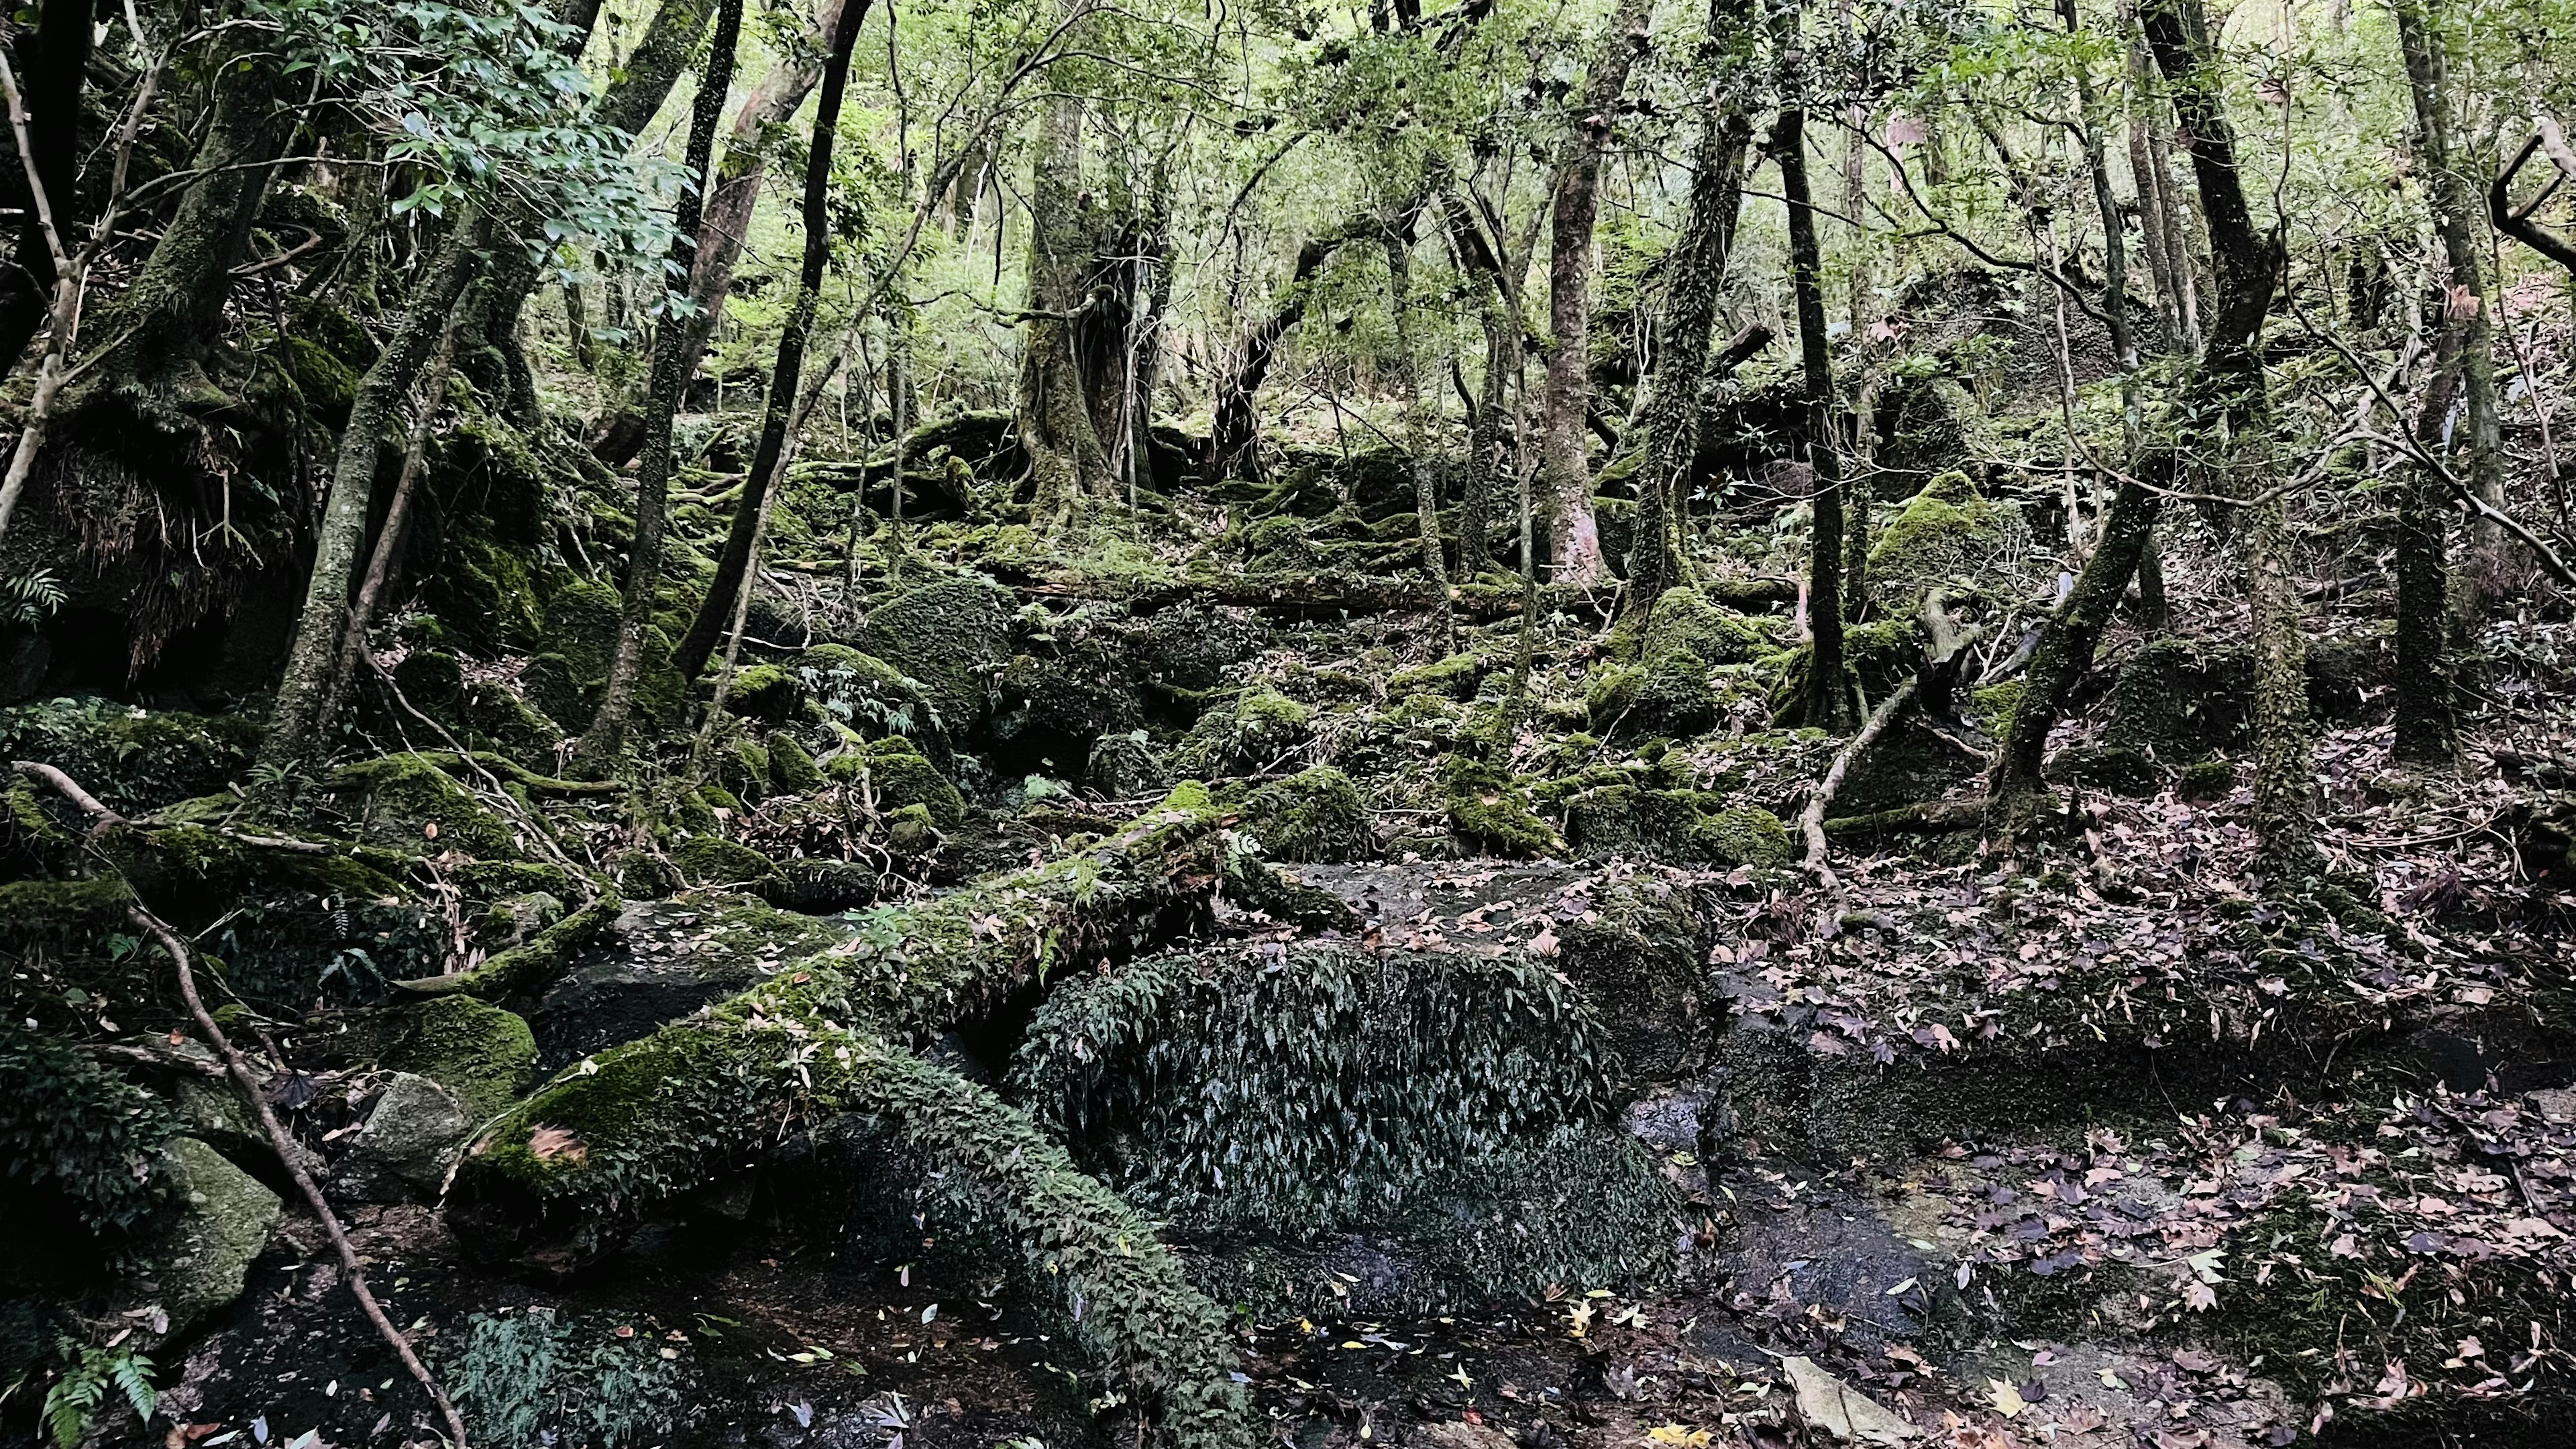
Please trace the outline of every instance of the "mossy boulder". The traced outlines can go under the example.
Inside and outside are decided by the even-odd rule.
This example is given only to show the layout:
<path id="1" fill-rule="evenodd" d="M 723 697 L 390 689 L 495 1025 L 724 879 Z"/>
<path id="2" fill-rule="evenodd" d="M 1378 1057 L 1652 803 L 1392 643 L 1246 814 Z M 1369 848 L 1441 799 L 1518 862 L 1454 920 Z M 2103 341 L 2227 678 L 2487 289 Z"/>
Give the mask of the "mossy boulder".
<path id="1" fill-rule="evenodd" d="M 1775 867 L 1786 863 L 1791 852 L 1785 825 L 1768 810 L 1730 805 L 1722 795 L 1692 790 L 1658 789 L 1635 783 L 1606 783 L 1579 790 L 1565 798 L 1566 834 L 1572 848 L 1586 858 L 1637 855 L 1674 862 L 1721 866 Z"/>
<path id="2" fill-rule="evenodd" d="M 571 579 L 557 586 L 544 603 L 547 644 L 568 661 L 577 678 L 587 685 L 605 679 L 613 661 L 621 624 L 622 601 L 617 590 L 586 579 Z"/>
<path id="3" fill-rule="evenodd" d="M 1386 680 L 1386 691 L 1388 698 L 1399 699 L 1417 693 L 1430 693 L 1461 701 L 1473 699 L 1483 668 L 1474 654 L 1461 653 L 1437 661 L 1400 670 Z"/>
<path id="4" fill-rule="evenodd" d="M 803 681 L 796 672 L 778 665 L 762 663 L 739 668 L 726 697 L 725 708 L 734 715 L 776 724 L 787 722 L 799 714 L 807 696 Z"/>
<path id="5" fill-rule="evenodd" d="M 1527 791 L 1508 772 L 1462 754 L 1450 756 L 1443 770 L 1444 799 L 1452 832 L 1463 842 L 1478 852 L 1521 856 L 1551 854 L 1564 846 L 1556 831 L 1533 812 Z"/>
<path id="6" fill-rule="evenodd" d="M 2154 794 L 2163 782 L 2163 773 L 2145 753 L 2133 747 L 2118 745 L 2097 745 L 2068 748 L 2047 762 L 2048 778 L 2124 796 L 2145 796 Z"/>
<path id="7" fill-rule="evenodd" d="M 1010 661 L 1009 634 L 1010 615 L 999 590 L 981 583 L 953 581 L 919 587 L 878 604 L 864 630 L 868 653 L 892 665 L 918 684 L 936 712 L 938 725 L 952 733 L 971 731 L 982 724 L 993 707 L 992 678 Z"/>
<path id="8" fill-rule="evenodd" d="M 745 888 L 760 890 L 771 887 L 777 878 L 776 866 L 768 857 L 744 845 L 713 835 L 696 835 L 674 846 L 669 853 L 673 865 L 690 885 L 702 888 Z"/>
<path id="9" fill-rule="evenodd" d="M 403 753 L 342 766 L 326 778 L 325 787 L 349 821 L 352 832 L 363 843 L 410 853 L 429 854 L 456 851 L 483 858 L 515 859 L 521 855 L 517 833 L 425 754 Z"/>
<path id="10" fill-rule="evenodd" d="M 1170 787 L 1170 768 L 1164 752 L 1157 748 L 1143 729 L 1102 736 L 1093 743 L 1084 772 L 1084 781 L 1091 790 L 1108 799 L 1140 799 L 1161 793 Z"/>
<path id="11" fill-rule="evenodd" d="M 945 732 L 940 725 L 937 708 L 923 686 L 884 660 L 843 644 L 821 644 L 806 649 L 796 660 L 796 671 L 814 700 L 835 719 L 866 739 L 898 734 L 916 739 L 935 752 L 944 749 Z"/>
<path id="12" fill-rule="evenodd" d="M 142 1302 L 156 1303 L 166 1312 L 173 1332 L 180 1332 L 241 1296 L 250 1267 L 283 1217 L 279 1196 L 203 1142 L 187 1136 L 173 1139 L 164 1159 L 180 1209 L 143 1255 L 135 1288 Z"/>
<path id="13" fill-rule="evenodd" d="M 1297 862 L 1346 863 L 1375 857 L 1376 851 L 1368 813 L 1358 789 L 1344 772 L 1329 766 L 1318 766 L 1258 788 L 1245 800 L 1241 820 L 1271 859 Z"/>
<path id="14" fill-rule="evenodd" d="M 333 1172 L 335 1194 L 366 1201 L 386 1202 L 436 1195 L 452 1150 L 468 1134 L 475 1122 L 458 1096 L 427 1076 L 397 1071 L 386 1085 Z"/>
<path id="15" fill-rule="evenodd" d="M 518 678 L 518 691 L 538 712 L 567 728 L 577 728 L 596 711 L 599 677 L 584 678 L 576 665 L 563 655 L 547 651 L 527 659 Z"/>
<path id="16" fill-rule="evenodd" d="M 1698 657 L 1705 665 L 1743 663 L 1772 648 L 1770 638 L 1752 620 L 1713 604 L 1696 588 L 1667 589 L 1655 602 L 1639 639 L 1641 658 L 1649 664 L 1683 650 Z"/>
<path id="17" fill-rule="evenodd" d="M 879 816 L 890 816 L 912 805 L 922 806 L 938 829 L 952 829 L 964 819 L 965 802 L 953 783 L 908 740 L 898 736 L 875 741 L 835 757 L 827 767 L 827 775 L 863 787 Z"/>
<path id="18" fill-rule="evenodd" d="M 379 1059 L 382 1066 L 427 1077 L 455 1096 L 477 1121 L 500 1110 L 521 1095 L 532 1079 L 538 1052 L 529 1023 L 515 1013 L 462 994 L 439 997 L 396 1009 Z"/>
<path id="19" fill-rule="evenodd" d="M 1191 776 L 1210 778 L 1261 770 L 1277 762 L 1309 738 L 1313 716 L 1308 707 L 1267 687 L 1245 693 L 1231 709 L 1204 714 L 1180 745 L 1174 762 Z"/>
<path id="20" fill-rule="evenodd" d="M 785 731 L 774 731 L 765 738 L 770 783 L 774 789 L 790 794 L 804 794 L 820 787 L 826 781 L 823 772 L 797 737 Z"/>
<path id="21" fill-rule="evenodd" d="M 1871 550 L 1868 567 L 1871 600 L 1884 614 L 1909 620 L 1920 613 L 1924 599 L 1933 589 L 1956 582 L 1974 582 L 1993 568 L 2008 548 L 2015 517 L 2011 510 L 1983 499 L 1965 473 L 1950 470 L 1932 478 L 1885 528 Z"/>

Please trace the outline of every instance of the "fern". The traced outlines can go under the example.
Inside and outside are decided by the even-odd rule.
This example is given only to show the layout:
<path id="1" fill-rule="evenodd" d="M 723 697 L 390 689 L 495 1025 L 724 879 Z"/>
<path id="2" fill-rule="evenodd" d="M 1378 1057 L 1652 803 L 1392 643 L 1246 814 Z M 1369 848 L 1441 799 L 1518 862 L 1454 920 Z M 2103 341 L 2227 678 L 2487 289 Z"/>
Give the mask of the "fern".
<path id="1" fill-rule="evenodd" d="M 63 1374 L 48 1391 L 42 1412 L 48 1428 L 60 1449 L 73 1449 L 113 1391 L 122 1396 L 141 1420 L 148 1421 L 157 1403 L 157 1392 L 149 1381 L 154 1367 L 148 1357 L 134 1351 L 85 1346 L 66 1338 L 58 1341 L 58 1348 L 68 1362 Z"/>
<path id="2" fill-rule="evenodd" d="M 34 626 L 57 612 L 67 600 L 67 595 L 50 570 L 40 568 L 28 574 L 0 580 L 0 622 Z"/>

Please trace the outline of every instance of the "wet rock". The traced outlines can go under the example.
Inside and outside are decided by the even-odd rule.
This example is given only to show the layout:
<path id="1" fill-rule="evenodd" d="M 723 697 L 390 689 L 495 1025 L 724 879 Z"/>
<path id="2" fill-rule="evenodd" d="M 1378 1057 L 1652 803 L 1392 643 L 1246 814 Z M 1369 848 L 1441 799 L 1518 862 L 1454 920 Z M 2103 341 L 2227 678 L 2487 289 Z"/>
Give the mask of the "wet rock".
<path id="1" fill-rule="evenodd" d="M 279 1197 L 199 1139 L 181 1136 L 172 1140 L 167 1157 L 180 1210 L 157 1241 L 144 1251 L 137 1289 L 166 1313 L 176 1333 L 241 1296 L 251 1264 L 265 1246 L 283 1216 Z"/>
<path id="2" fill-rule="evenodd" d="M 599 1049 L 646 1035 L 660 1025 L 741 990 L 786 961 L 822 949 L 846 937 L 847 929 L 775 908 L 759 899 L 740 895 L 698 895 L 632 905 L 621 913 L 604 940 L 583 950 L 566 976 L 547 993 L 532 1017 L 542 1071 L 552 1071 Z"/>
<path id="3" fill-rule="evenodd" d="M 500 1110 L 527 1088 L 535 1073 L 536 1047 L 530 1024 L 517 1014 L 462 994 L 439 997 L 399 1009 L 379 1060 L 384 1066 L 427 1079 L 451 1095 L 465 1113 L 477 1120 Z"/>

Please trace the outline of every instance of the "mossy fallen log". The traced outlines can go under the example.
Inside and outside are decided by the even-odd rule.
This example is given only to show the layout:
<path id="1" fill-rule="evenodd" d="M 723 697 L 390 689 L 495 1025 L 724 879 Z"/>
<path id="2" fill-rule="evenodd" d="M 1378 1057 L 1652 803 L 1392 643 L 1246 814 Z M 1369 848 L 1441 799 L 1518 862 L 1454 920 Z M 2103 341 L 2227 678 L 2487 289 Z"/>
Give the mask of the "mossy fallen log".
<path id="1" fill-rule="evenodd" d="M 1168 1443 L 1186 1449 L 1231 1449 L 1252 1439 L 1216 1308 L 1188 1285 L 1147 1221 L 1081 1172 L 1021 1112 L 908 1051 L 1052 971 L 1138 950 L 1200 923 L 1221 885 L 1268 874 L 1235 851 L 1226 815 L 1195 782 L 1178 788 L 1161 806 L 1087 850 L 926 903 L 875 911 L 857 939 L 793 962 L 745 993 L 576 1064 L 477 1137 L 459 1167 L 449 1205 L 461 1241 L 486 1254 L 569 1270 L 612 1248 L 640 1212 L 747 1162 L 796 1126 L 851 1115 L 876 1120 L 943 1174 L 981 1216 L 1008 1228 L 1031 1281 L 1045 1286 L 1114 1382 Z"/>
<path id="2" fill-rule="evenodd" d="M 568 915 L 520 945 L 501 952 L 470 969 L 448 975 L 399 981 L 394 984 L 402 991 L 430 997 L 461 994 L 492 1001 L 537 993 L 563 972 L 571 952 L 594 941 L 614 923 L 625 904 L 613 891 L 587 907 Z"/>

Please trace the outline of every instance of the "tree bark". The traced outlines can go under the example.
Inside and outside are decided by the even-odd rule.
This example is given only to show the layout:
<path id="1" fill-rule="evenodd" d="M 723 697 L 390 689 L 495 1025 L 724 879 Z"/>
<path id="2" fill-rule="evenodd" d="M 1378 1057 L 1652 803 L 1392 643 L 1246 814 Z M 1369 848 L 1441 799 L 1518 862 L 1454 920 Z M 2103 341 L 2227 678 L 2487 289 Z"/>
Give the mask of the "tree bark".
<path id="1" fill-rule="evenodd" d="M 706 190 L 689 257 L 674 257 L 689 268 L 688 296 L 694 310 L 682 323 L 682 397 L 698 371 L 721 317 L 779 136 L 818 83 L 822 68 L 808 62 L 808 49 L 821 53 L 836 30 L 845 0 L 816 0 L 813 20 L 802 45 L 785 48 L 736 113 L 711 188 Z M 615 415 L 603 420 L 592 445 L 596 457 L 620 468 L 643 448 L 649 417 L 659 408 L 649 384 L 646 398 L 628 398 Z"/>
<path id="2" fill-rule="evenodd" d="M 1550 538 L 1555 577 L 1560 582 L 1595 583 L 1607 570 L 1600 546 L 1584 437 L 1589 398 L 1588 299 L 1601 156 L 1636 56 L 1646 48 L 1650 5 L 1644 0 L 1620 0 L 1587 79 L 1583 115 L 1559 155 L 1550 226 L 1549 279 L 1550 343 L 1542 402 L 1540 454 L 1551 515 Z"/>
<path id="3" fill-rule="evenodd" d="M 1428 370 L 1421 357 L 1412 322 L 1410 255 L 1412 226 L 1419 204 L 1412 209 L 1387 218 L 1381 239 L 1389 273 L 1389 305 L 1393 321 L 1405 423 L 1406 449 L 1413 482 L 1423 571 L 1438 592 L 1449 649 L 1455 650 L 1457 630 L 1438 524 L 1436 466 L 1432 458 L 1431 416 L 1436 405 L 1436 389 L 1424 380 Z"/>
<path id="4" fill-rule="evenodd" d="M 1016 409 L 1019 434 L 1033 473 L 1032 525 L 1043 531 L 1066 525 L 1081 500 L 1111 492 L 1111 467 L 1085 391 L 1076 340 L 1078 314 L 1086 304 L 1083 276 L 1089 259 L 1081 201 L 1083 100 L 1056 94 L 1041 103 L 1033 152 L 1027 271 L 1027 301 Z"/>
<path id="5" fill-rule="evenodd" d="M 32 169 L 47 198 L 55 225 L 66 249 L 76 249 L 83 219 L 77 188 L 79 130 L 85 74 L 92 43 L 92 5 L 85 0 L 45 0 L 37 27 L 18 50 L 30 134 Z M 45 228 L 31 203 L 18 237 L 13 265 L 0 274 L 0 369 L 15 361 L 40 329 L 51 309 L 56 271 Z"/>
<path id="6" fill-rule="evenodd" d="M 1768 148 L 1779 171 L 1787 204 L 1790 262 L 1800 336 L 1812 484 L 1812 528 L 1808 599 L 1811 652 L 1803 709 L 1805 723 L 1834 732 L 1856 724 L 1858 711 L 1844 663 L 1841 587 L 1845 496 L 1836 419 L 1836 399 L 1827 337 L 1819 245 L 1806 165 L 1803 109 L 1793 105 L 1780 111 Z"/>
<path id="7" fill-rule="evenodd" d="M 1682 233 L 1666 256 L 1653 377 L 1646 410 L 1648 458 L 1639 476 L 1637 521 L 1629 576 L 1628 609 L 1633 615 L 1649 612 L 1662 592 L 1680 582 L 1681 560 L 1673 544 L 1674 516 L 1697 452 L 1700 387 L 1707 373 L 1707 351 L 1743 188 L 1752 126 L 1742 110 L 1732 105 L 1708 118 L 1694 161 L 1695 172 Z"/>
<path id="8" fill-rule="evenodd" d="M 2460 167 L 2452 137 L 2453 100 L 2443 38 L 2419 0 L 2396 0 L 2395 15 L 2416 121 L 2416 137 L 2427 192 L 2448 275 L 2445 307 L 2451 314 L 2468 313 L 2456 367 L 2466 407 L 2466 478 L 2479 498 L 2498 510 L 2504 504 L 2504 473 L 2500 418 L 2494 371 L 2494 298 L 2480 254 L 2476 192 Z M 2469 524 L 2470 566 L 2462 571 L 2451 603 L 2455 626 L 2465 632 L 2484 614 L 2490 586 L 2500 572 L 2505 547 L 2502 529 L 2482 513 Z"/>
<path id="9" fill-rule="evenodd" d="M 1210 437 L 1198 461 L 1197 472 L 1203 481 L 1220 481 L 1250 455 L 1258 436 L 1257 395 L 1287 333 L 1301 323 L 1307 307 L 1310 282 L 1350 237 L 1361 232 L 1367 223 L 1352 223 L 1307 240 L 1301 247 L 1289 277 L 1278 292 L 1271 315 L 1243 333 L 1237 366 L 1217 384 Z"/>
<path id="10" fill-rule="evenodd" d="M 598 708 L 573 753 L 574 767 L 585 772 L 605 771 L 621 750 L 643 664 L 644 649 L 661 586 L 668 485 L 675 467 L 672 445 L 673 426 L 703 340 L 689 320 L 667 316 L 655 331 L 638 471 L 634 537 L 624 578 L 618 638 Z M 685 266 L 693 237 L 702 263 L 708 232 L 702 214 L 715 134 L 736 61 L 743 0 L 722 0 L 706 68 L 692 110 L 670 257 L 672 267 Z M 838 0 L 824 0 L 837 16 Z"/>
<path id="11" fill-rule="evenodd" d="M 2223 73 L 2200 0 L 2152 0 L 2141 10 L 2148 44 L 2171 92 L 2188 148 L 2210 242 L 2217 293 L 2201 364 L 2187 384 L 2182 409 L 2183 445 L 2234 478 L 2247 500 L 2240 536 L 2254 664 L 2256 874 L 2270 881 L 2313 872 L 2314 771 L 2306 706 L 2304 631 L 2299 590 L 2289 571 L 2286 504 L 2273 490 L 2269 402 L 2260 349 L 2260 333 L 2284 262 L 2279 237 L 2258 232 L 2243 190 L 2233 131 L 2216 78 Z"/>
<path id="12" fill-rule="evenodd" d="M 763 427 L 710 589 L 687 635 L 675 653 L 675 666 L 684 680 L 693 680 L 706 662 L 733 611 L 734 593 L 754 586 L 748 570 L 764 506 L 787 447 L 790 416 L 795 412 L 805 347 L 813 323 L 831 249 L 831 220 L 828 205 L 832 158 L 855 40 L 868 12 L 869 0 L 855 0 L 840 15 L 821 82 L 804 179 L 803 214 L 804 242 L 799 281 L 782 328 L 764 409 Z"/>
<path id="13" fill-rule="evenodd" d="M 431 269 L 414 288 L 394 332 L 360 380 L 342 436 L 315 541 L 315 555 L 303 603 L 260 752 L 260 760 L 282 776 L 304 762 L 331 722 L 324 714 L 334 669 L 349 622 L 350 591 L 394 414 L 430 358 L 451 313 L 481 270 L 493 227 L 479 211 L 459 221 L 460 235 L 438 249 Z"/>
<path id="14" fill-rule="evenodd" d="M 2452 509 L 2449 489 L 2433 470 L 2418 463 L 2399 498 L 2395 573 L 2396 593 L 2393 757 L 2401 763 L 2438 768 L 2448 765 L 2456 752 L 2446 640 L 2448 518 Z M 2468 320 L 2451 311 L 2438 337 L 2435 370 L 2423 397 L 2414 432 L 2419 446 L 2437 457 L 2443 450 L 2443 434 L 2465 370 L 2463 354 L 2471 328 Z"/>

